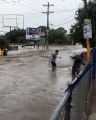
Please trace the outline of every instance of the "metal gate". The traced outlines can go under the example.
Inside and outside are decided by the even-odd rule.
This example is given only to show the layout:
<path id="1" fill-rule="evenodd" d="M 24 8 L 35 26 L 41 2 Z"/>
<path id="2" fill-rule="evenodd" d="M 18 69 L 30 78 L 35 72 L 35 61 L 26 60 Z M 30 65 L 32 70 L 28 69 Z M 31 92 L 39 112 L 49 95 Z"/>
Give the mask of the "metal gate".
<path id="1" fill-rule="evenodd" d="M 90 61 L 86 66 L 72 82 L 68 87 L 68 88 L 65 92 L 65 94 L 61 101 L 55 110 L 50 119 L 51 120 L 83 120 L 84 114 L 86 108 L 86 104 L 89 88 L 90 90 L 91 74 L 91 69 L 92 65 Z"/>

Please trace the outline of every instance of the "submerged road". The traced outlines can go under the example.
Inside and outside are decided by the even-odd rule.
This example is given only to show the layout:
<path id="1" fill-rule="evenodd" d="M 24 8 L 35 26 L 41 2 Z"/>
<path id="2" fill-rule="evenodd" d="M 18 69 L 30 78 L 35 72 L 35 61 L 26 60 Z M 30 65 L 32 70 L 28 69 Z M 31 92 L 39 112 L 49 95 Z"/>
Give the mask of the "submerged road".
<path id="1" fill-rule="evenodd" d="M 15 54 L 11 54 L 5 57 L 1 56 L 0 59 L 0 120 L 48 120 L 50 117 L 56 106 L 61 99 L 64 94 L 65 89 L 67 88 L 67 83 L 72 80 L 71 79 L 71 70 L 72 62 L 69 58 L 74 52 L 74 50 L 79 49 L 78 46 L 73 47 L 67 46 L 65 47 L 58 47 L 52 48 L 48 51 L 42 51 L 44 50 L 38 51 L 31 51 L 23 53 Z M 56 48 L 61 50 L 60 51 L 59 56 L 63 57 L 61 59 L 57 58 L 57 66 L 56 71 L 52 70 L 51 66 L 48 62 L 49 58 L 48 58 L 50 55 Z"/>

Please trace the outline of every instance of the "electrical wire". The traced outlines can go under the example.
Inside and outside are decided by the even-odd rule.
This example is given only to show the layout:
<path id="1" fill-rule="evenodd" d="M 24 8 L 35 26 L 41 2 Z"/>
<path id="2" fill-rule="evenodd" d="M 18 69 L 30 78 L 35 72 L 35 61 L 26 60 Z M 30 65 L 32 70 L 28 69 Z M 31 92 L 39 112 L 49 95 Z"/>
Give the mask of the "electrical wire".
<path id="1" fill-rule="evenodd" d="M 62 13 L 69 12 L 73 12 L 77 10 L 75 9 L 70 9 L 68 10 L 62 10 L 54 11 L 54 14 Z"/>
<path id="2" fill-rule="evenodd" d="M 74 0 L 77 7 L 78 9 L 78 5 L 76 0 Z"/>
<path id="3" fill-rule="evenodd" d="M 10 3 L 10 4 L 15 5 L 17 6 L 20 7 L 20 8 L 23 7 L 25 9 L 26 8 L 28 10 L 30 8 L 30 10 L 33 10 L 32 8 L 35 8 L 36 9 L 37 7 L 31 6 L 30 7 L 25 5 L 26 4 L 18 3 L 16 1 L 7 1 L 7 0 L 5 1 L 5 3 Z M 33 7 L 31 8 L 31 7 Z M 36 11 L 36 10 L 35 11 Z M 40 11 L 40 10 L 39 10 Z"/>
<path id="4" fill-rule="evenodd" d="M 19 1 L 18 5 L 16 2 L 13 2 L 14 5 L 21 6 L 28 9 L 33 10 L 32 8 L 38 9 L 36 8 L 39 8 L 34 6 L 36 5 L 25 4 L 27 3 L 20 3 Z M 40 9 L 41 9 L 41 8 L 40 7 Z"/>
<path id="5" fill-rule="evenodd" d="M 24 9 L 26 8 L 24 6 L 26 5 L 19 2 L 19 4 L 16 3 L 18 2 L 11 0 L 11 2 L 8 2 L 7 0 L 4 2 L 8 3 L 19 6 L 20 8 L 21 6 L 25 8 Z M 54 11 L 54 13 L 67 12 L 74 11 L 76 9 L 72 9 L 70 10 L 62 10 Z M 39 12 L 40 10 L 36 12 L 37 15 L 37 12 L 41 13 L 43 12 Z M 26 6 L 28 10 L 29 7 L 30 6 Z M 27 3 L 29 2 L 23 1 Z M 32 14 L 31 13 L 28 13 L 28 14 Z M 34 14 L 36 13 L 32 13 L 33 14 Z M 32 7 L 34 7 L 33 5 Z M 25 14 L 27 14 L 26 12 Z M 13 1 L 13 2 L 12 3 L 12 1 Z M 37 7 L 36 6 L 36 8 L 37 8 Z M 41 9 L 41 8 L 40 7 L 40 9 Z"/>
<path id="6" fill-rule="evenodd" d="M 65 11 L 70 12 L 71 10 L 75 10 L 76 9 L 73 9 L 69 10 L 63 10 L 55 11 L 52 13 L 55 14 L 54 12 L 62 12 L 60 11 L 65 12 L 67 12 Z M 39 11 L 38 12 L 28 13 L 20 13 L 23 14 L 34 14 L 43 13 Z"/>
<path id="7" fill-rule="evenodd" d="M 65 12 L 76 11 L 78 9 L 70 9 L 68 10 L 59 10 L 54 12 Z"/>
<path id="8" fill-rule="evenodd" d="M 72 16 L 65 17 L 61 19 L 53 21 L 54 22 L 56 22 L 68 19 L 69 18 L 74 17 L 74 15 L 70 15 Z"/>
<path id="9" fill-rule="evenodd" d="M 37 0 L 37 3 L 39 1 L 40 3 L 40 0 Z M 49 2 L 47 0 L 44 1 Z M 31 0 L 33 1 L 35 0 Z M 42 1 L 43 0 L 41 0 L 41 1 Z"/>
<path id="10" fill-rule="evenodd" d="M 5 0 L 0 1 L 0 4 L 5 4 L 5 2 L 7 3 L 10 3 L 11 2 L 5 1 Z M 2 2 L 2 3 L 1 3 Z"/>
<path id="11" fill-rule="evenodd" d="M 42 12 L 38 11 L 37 12 L 25 13 L 24 11 L 23 13 L 17 13 L 17 14 L 15 14 L 15 15 L 37 15 L 37 14 L 42 14 Z M 59 10 L 65 12 L 65 10 Z M 70 12 L 70 10 L 67 10 L 68 12 Z M 5 15 L 10 15 L 10 14 L 5 14 Z M 67 17 L 71 17 L 72 15 Z M 54 12 L 53 14 L 55 14 Z M 1 13 L 0 15 L 2 15 Z M 4 15 L 4 14 L 3 14 Z M 12 15 L 12 14 L 11 14 Z M 14 14 L 13 15 L 14 15 Z"/>
<path id="12" fill-rule="evenodd" d="M 25 1 L 22 2 L 22 1 L 17 4 L 22 5 L 28 8 L 32 8 L 31 9 L 33 8 L 38 9 L 36 8 L 41 9 L 42 9 L 42 8 L 33 4 L 29 3 Z"/>
<path id="13" fill-rule="evenodd" d="M 29 5 L 33 6 L 33 3 L 32 5 L 33 2 L 37 2 L 36 1 L 32 1 L 32 2 L 31 4 L 31 2 L 26 1 L 22 0 L 21 2 L 23 2 Z M 43 9 L 39 6 L 38 7 L 36 3 L 35 7 L 36 5 L 36 9 L 37 8 Z M 41 3 L 40 3 L 41 5 L 43 4 Z"/>
<path id="14" fill-rule="evenodd" d="M 72 20 L 62 23 L 64 24 L 55 25 L 54 27 L 60 26 L 68 23 L 76 19 L 70 19 Z"/>
<path id="15" fill-rule="evenodd" d="M 74 11 L 75 9 L 71 9 L 71 10 L 58 10 L 58 11 L 54 11 L 55 13 L 54 14 L 63 12 L 64 13 L 64 12 L 70 12 L 70 11 Z M 22 15 L 27 15 L 30 14 L 30 15 L 37 15 L 39 13 L 40 15 L 42 12 L 39 11 L 38 12 L 34 12 L 34 13 L 24 13 Z M 68 23 L 74 20 L 74 19 L 71 20 L 66 22 L 62 24 L 60 24 L 55 26 L 60 26 L 60 25 L 63 25 Z M 12 4 L 12 1 L 10 2 L 7 1 L 7 0 L 4 2 Z M 21 5 L 21 3 L 19 3 L 19 7 L 20 7 L 20 5 L 23 7 L 22 5 L 24 5 L 25 3 Z M 60 21 L 65 19 L 61 19 L 56 21 Z M 17 5 L 18 6 L 18 4 L 15 2 L 15 5 Z M 71 16 L 68 16 L 67 18 L 65 18 L 66 19 Z M 27 3 L 29 4 L 28 2 Z M 25 8 L 25 7 L 24 7 Z M 28 8 L 29 8 L 29 7 Z"/>

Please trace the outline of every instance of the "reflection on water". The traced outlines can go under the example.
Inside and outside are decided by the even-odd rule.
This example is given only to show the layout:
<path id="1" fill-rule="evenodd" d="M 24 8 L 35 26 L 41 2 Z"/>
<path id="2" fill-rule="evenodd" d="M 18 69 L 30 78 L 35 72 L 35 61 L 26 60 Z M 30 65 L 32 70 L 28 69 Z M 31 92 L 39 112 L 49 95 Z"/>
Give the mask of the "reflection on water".
<path id="1" fill-rule="evenodd" d="M 56 71 L 56 66 L 52 66 L 52 73 L 55 73 Z"/>
<path id="2" fill-rule="evenodd" d="M 57 80 L 56 69 L 55 65 L 54 67 L 53 65 L 50 70 L 49 78 L 53 85 L 54 84 L 55 84 Z"/>

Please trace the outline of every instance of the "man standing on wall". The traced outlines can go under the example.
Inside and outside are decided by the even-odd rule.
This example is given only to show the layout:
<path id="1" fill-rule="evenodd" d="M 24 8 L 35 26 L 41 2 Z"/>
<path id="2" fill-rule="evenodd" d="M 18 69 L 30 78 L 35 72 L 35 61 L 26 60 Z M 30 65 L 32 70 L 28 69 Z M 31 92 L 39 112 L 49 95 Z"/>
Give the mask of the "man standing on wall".
<path id="1" fill-rule="evenodd" d="M 71 58 L 75 60 L 74 61 L 72 68 L 72 77 L 73 79 L 79 74 L 81 65 L 85 65 L 84 61 L 83 63 L 84 54 L 82 53 L 79 55 L 71 56 Z"/>

